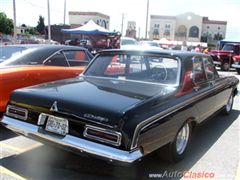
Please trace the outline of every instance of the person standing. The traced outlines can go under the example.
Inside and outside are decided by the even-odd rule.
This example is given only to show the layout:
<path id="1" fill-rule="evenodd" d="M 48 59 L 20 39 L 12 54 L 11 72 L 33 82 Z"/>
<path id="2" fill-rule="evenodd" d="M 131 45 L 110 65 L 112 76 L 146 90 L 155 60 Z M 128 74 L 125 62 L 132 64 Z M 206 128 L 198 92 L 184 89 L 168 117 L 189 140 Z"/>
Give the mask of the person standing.
<path id="1" fill-rule="evenodd" d="M 200 48 L 200 44 L 199 44 L 195 47 L 194 51 L 197 52 L 201 52 Z"/>
<path id="2" fill-rule="evenodd" d="M 188 49 L 186 41 L 183 41 L 181 48 L 181 51 L 187 51 Z"/>

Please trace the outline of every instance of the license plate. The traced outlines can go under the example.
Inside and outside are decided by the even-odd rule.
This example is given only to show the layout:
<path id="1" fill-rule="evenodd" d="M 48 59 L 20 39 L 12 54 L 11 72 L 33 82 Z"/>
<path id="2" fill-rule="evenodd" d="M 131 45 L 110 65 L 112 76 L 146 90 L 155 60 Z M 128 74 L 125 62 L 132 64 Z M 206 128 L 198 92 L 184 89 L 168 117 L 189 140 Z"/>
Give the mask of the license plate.
<path id="1" fill-rule="evenodd" d="M 66 135 L 68 132 L 69 127 L 68 120 L 66 119 L 53 116 L 49 116 L 47 121 L 45 130 L 51 132 L 62 135 Z"/>

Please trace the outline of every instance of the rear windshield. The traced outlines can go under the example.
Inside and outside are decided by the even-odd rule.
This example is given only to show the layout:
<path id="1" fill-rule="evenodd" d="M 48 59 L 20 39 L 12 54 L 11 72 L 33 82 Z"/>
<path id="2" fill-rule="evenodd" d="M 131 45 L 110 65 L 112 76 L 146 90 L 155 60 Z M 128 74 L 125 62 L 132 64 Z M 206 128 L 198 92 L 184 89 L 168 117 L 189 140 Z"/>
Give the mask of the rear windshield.
<path id="1" fill-rule="evenodd" d="M 232 45 L 223 45 L 225 46 L 221 49 L 223 50 L 234 51 L 234 46 Z"/>
<path id="2" fill-rule="evenodd" d="M 131 80 L 145 82 L 167 84 L 178 85 L 179 81 L 180 71 L 180 60 L 169 57 L 145 55 L 140 55 L 116 54 L 114 55 L 102 55 L 98 56 L 85 72 L 84 75 L 89 76 L 118 79 L 125 80 Z"/>
<path id="3" fill-rule="evenodd" d="M 0 46 L 0 62 L 2 62 L 10 58 L 22 53 L 26 48 L 27 47 L 22 47 L 6 46 Z"/>

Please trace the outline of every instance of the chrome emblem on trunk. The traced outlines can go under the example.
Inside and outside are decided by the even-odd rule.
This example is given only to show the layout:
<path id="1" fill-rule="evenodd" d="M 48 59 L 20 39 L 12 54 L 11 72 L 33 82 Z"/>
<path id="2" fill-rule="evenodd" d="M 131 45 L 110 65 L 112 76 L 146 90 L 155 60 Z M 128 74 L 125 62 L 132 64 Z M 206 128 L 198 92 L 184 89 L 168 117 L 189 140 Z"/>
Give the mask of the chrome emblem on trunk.
<path id="1" fill-rule="evenodd" d="M 108 118 L 103 117 L 94 115 L 92 114 L 85 114 L 83 115 L 85 119 L 86 118 L 93 120 L 96 120 L 100 122 L 108 122 L 109 121 Z"/>
<path id="2" fill-rule="evenodd" d="M 53 105 L 51 106 L 50 111 L 53 111 L 58 112 L 57 101 L 54 101 Z"/>

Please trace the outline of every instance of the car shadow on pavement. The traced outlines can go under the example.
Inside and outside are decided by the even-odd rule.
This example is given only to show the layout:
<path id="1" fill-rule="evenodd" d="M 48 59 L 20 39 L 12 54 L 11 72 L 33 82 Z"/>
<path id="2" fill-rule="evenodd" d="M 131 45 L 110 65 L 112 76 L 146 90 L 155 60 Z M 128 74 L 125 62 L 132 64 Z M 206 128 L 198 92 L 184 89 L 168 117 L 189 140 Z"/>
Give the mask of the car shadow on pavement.
<path id="1" fill-rule="evenodd" d="M 3 126 L 0 124 L 0 141 L 6 140 L 14 137 L 18 136 L 18 135 L 7 129 Z"/>
<path id="2" fill-rule="evenodd" d="M 238 110 L 233 110 L 229 116 L 222 116 L 218 115 L 209 120 L 201 126 L 198 127 L 193 135 L 191 143 L 185 158 L 180 162 L 173 164 L 165 162 L 158 158 L 155 153 L 153 153 L 147 156 L 141 161 L 128 166 L 120 166 L 111 164 L 104 161 L 95 159 L 96 158 L 83 157 L 55 148 L 44 145 L 29 151 L 16 155 L 7 157 L 0 160 L 0 164 L 4 167 L 28 179 L 151 179 L 150 174 L 163 174 L 165 171 L 170 172 L 178 171 L 179 172 L 187 171 L 193 167 L 215 143 L 232 124 L 238 117 L 240 113 Z M 160 178 L 163 179 L 180 179 L 181 177 L 170 178 Z M 216 159 L 218 158 L 216 154 Z"/>

